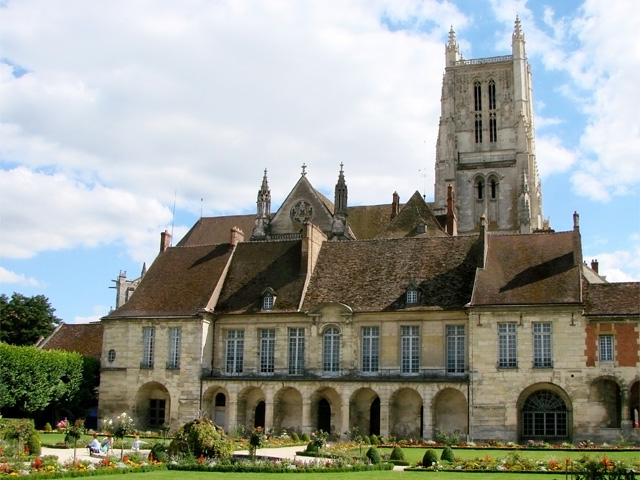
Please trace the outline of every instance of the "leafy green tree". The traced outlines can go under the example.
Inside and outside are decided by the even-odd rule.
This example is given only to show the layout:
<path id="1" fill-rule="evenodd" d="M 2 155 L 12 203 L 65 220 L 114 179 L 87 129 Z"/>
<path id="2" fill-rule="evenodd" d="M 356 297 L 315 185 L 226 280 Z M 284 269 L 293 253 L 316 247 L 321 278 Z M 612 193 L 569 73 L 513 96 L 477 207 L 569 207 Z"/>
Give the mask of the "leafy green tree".
<path id="1" fill-rule="evenodd" d="M 51 404 L 64 404 L 71 403 L 79 391 L 83 381 L 83 358 L 80 354 L 53 350 L 49 351 L 40 350 L 34 347 L 8 345 L 0 342 L 0 409 L 13 408 L 28 416 L 33 413 L 44 409 Z"/>
<path id="2" fill-rule="evenodd" d="M 50 304 L 48 299 L 42 295 L 27 297 L 18 293 L 13 293 L 10 300 L 5 294 L 0 294 L 0 341 L 13 345 L 34 345 L 39 338 L 49 336 L 60 323 L 60 319 L 54 315 L 55 310 Z"/>

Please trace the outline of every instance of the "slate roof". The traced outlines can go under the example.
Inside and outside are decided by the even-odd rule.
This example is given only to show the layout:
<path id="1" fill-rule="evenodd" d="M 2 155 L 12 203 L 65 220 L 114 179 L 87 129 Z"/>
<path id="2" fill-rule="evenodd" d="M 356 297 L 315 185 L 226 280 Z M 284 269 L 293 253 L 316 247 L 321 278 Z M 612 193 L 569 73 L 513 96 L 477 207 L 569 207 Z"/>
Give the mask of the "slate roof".
<path id="1" fill-rule="evenodd" d="M 447 236 L 447 234 L 440 225 L 420 193 L 416 191 L 409 200 L 381 233 L 377 235 L 377 238 L 399 238 L 419 235 L 434 236 Z M 426 233 L 422 234 L 417 234 L 418 226 L 420 222 L 425 222 Z"/>
<path id="2" fill-rule="evenodd" d="M 571 303 L 581 303 L 580 288 L 580 264 L 574 265 L 574 232 L 562 232 L 560 233 L 520 234 L 489 234 L 486 268 L 479 270 L 473 298 L 472 305 L 529 305 Z"/>
<path id="3" fill-rule="evenodd" d="M 205 245 L 224 244 L 230 242 L 231 230 L 234 226 L 239 228 L 243 231 L 246 241 L 251 237 L 255 223 L 256 214 L 250 214 L 246 215 L 240 215 L 209 217 L 200 218 L 178 243 L 176 246 L 186 246 Z"/>
<path id="4" fill-rule="evenodd" d="M 470 301 L 475 273 L 481 251 L 481 245 L 477 237 L 428 237 L 324 243 L 306 293 L 302 310 L 306 311 L 326 302 L 341 302 L 359 312 L 392 310 L 400 308 L 424 310 L 444 310 L 461 308 Z M 419 288 L 419 302 L 417 306 L 406 307 L 405 302 L 406 287 L 412 282 Z"/>
<path id="5" fill-rule="evenodd" d="M 63 322 L 56 328 L 52 334 L 37 345 L 40 348 L 46 350 L 61 350 L 65 351 L 76 352 L 82 355 L 100 359 L 102 350 L 103 324 L 96 322 L 85 324 L 67 324 Z"/>
<path id="6" fill-rule="evenodd" d="M 385 204 L 381 205 L 348 207 L 348 222 L 356 238 L 360 240 L 372 239 L 378 236 L 388 225 L 391 218 L 392 204 Z"/>
<path id="7" fill-rule="evenodd" d="M 640 315 L 640 282 L 626 282 L 624 283 L 609 283 L 587 284 L 585 287 L 585 315 L 590 316 L 636 316 Z"/>
<path id="8" fill-rule="evenodd" d="M 128 302 L 109 314 L 107 318 L 112 317 L 156 316 L 192 316 L 206 308 L 216 286 L 229 260 L 232 251 L 229 243 L 218 245 L 209 245 L 186 247 L 172 247 L 159 254 Z"/>
<path id="9" fill-rule="evenodd" d="M 264 291 L 268 288 L 273 289 L 277 295 L 272 312 L 295 312 L 298 308 L 304 286 L 305 276 L 301 274 L 301 239 L 293 241 L 247 242 L 238 244 L 235 252 L 215 310 L 222 313 L 247 313 L 260 312 L 262 307 L 262 298 Z"/>

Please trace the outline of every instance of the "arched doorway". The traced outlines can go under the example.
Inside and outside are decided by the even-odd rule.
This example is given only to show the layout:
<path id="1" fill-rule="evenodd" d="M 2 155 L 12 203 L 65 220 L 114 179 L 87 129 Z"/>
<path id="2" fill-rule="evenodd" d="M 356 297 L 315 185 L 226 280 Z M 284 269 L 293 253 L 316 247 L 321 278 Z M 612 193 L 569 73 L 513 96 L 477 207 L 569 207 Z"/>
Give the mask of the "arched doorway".
<path id="1" fill-rule="evenodd" d="M 224 428 L 226 420 L 226 396 L 221 392 L 215 396 L 214 405 L 214 422 L 215 424 Z"/>
<path id="2" fill-rule="evenodd" d="M 621 424 L 622 404 L 621 391 L 619 386 L 614 380 L 607 378 L 598 378 L 590 385 L 589 398 L 590 416 L 598 426 L 608 428 L 620 428 Z"/>
<path id="3" fill-rule="evenodd" d="M 254 428 L 260 427 L 265 430 L 265 417 L 266 405 L 264 401 L 260 401 L 256 406 L 255 410 L 254 423 Z"/>
<path id="4" fill-rule="evenodd" d="M 372 402 L 370 408 L 370 414 L 369 429 L 370 435 L 375 435 L 380 436 L 380 400 L 378 396 Z"/>
<path id="5" fill-rule="evenodd" d="M 636 381 L 631 385 L 629 399 L 629 419 L 633 428 L 640 428 L 640 382 Z"/>
<path id="6" fill-rule="evenodd" d="M 380 400 L 376 392 L 368 388 L 362 388 L 353 393 L 350 400 L 349 409 L 349 428 L 356 428 L 359 434 L 364 435 L 380 434 Z"/>
<path id="7" fill-rule="evenodd" d="M 318 403 L 318 429 L 331 434 L 331 406 L 326 398 L 322 398 Z"/>
<path id="8" fill-rule="evenodd" d="M 170 421 L 171 401 L 170 394 L 165 386 L 157 382 L 150 382 L 140 387 L 136 396 L 136 414 L 137 418 L 136 425 L 148 428 L 157 428 Z"/>
<path id="9" fill-rule="evenodd" d="M 560 395 L 552 390 L 544 389 L 533 391 L 526 399 L 522 407 L 521 412 L 522 436 L 526 438 L 538 438 L 543 439 L 564 438 L 568 437 L 568 413 L 566 404 Z"/>
<path id="10" fill-rule="evenodd" d="M 389 419 L 390 433 L 398 439 L 423 438 L 423 400 L 416 390 L 409 388 L 403 388 L 393 393 L 390 403 Z"/>
<path id="11" fill-rule="evenodd" d="M 284 387 L 275 394 L 273 404 L 273 423 L 272 428 L 276 431 L 286 430 L 290 432 L 302 433 L 302 405 L 303 401 L 301 393 L 297 389 L 290 387 Z"/>
<path id="12" fill-rule="evenodd" d="M 468 416 L 467 401 L 465 395 L 455 388 L 445 388 L 436 395 L 433 405 L 433 412 L 434 420 L 433 422 L 434 430 L 441 430 L 445 432 L 460 432 L 468 435 Z"/>

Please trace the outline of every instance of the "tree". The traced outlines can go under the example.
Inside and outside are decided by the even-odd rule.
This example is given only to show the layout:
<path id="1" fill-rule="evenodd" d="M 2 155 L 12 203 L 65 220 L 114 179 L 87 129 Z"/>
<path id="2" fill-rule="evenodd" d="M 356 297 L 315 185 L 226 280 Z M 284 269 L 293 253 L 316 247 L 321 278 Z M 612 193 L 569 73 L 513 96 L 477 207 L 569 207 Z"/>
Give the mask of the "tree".
<path id="1" fill-rule="evenodd" d="M 34 345 L 39 338 L 49 336 L 60 323 L 60 319 L 54 315 L 55 310 L 50 304 L 48 299 L 42 295 L 29 297 L 13 292 L 10 301 L 6 294 L 0 294 L 0 341 L 15 345 Z"/>
<path id="2" fill-rule="evenodd" d="M 14 408 L 27 415 L 40 411 L 53 403 L 64 404 L 70 403 L 78 393 L 83 381 L 83 357 L 77 353 L 52 350 L 46 351 L 28 346 L 12 346 L 0 342 L 0 409 Z"/>

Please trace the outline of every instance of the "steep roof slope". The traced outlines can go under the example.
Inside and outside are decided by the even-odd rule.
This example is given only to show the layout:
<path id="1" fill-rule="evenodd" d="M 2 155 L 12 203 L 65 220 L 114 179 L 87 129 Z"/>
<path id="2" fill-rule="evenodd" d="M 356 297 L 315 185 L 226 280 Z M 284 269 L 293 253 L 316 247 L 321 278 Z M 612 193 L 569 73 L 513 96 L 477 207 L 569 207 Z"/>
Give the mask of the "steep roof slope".
<path id="1" fill-rule="evenodd" d="M 609 283 L 587 284 L 585 287 L 585 315 L 590 316 L 636 316 L 640 315 L 640 282 L 626 282 L 624 283 Z"/>
<path id="2" fill-rule="evenodd" d="M 261 311 L 262 305 L 262 295 L 267 288 L 273 289 L 276 294 L 276 300 L 272 312 L 293 312 L 297 311 L 302 293 L 305 277 L 301 273 L 301 240 L 293 241 L 255 242 L 247 242 L 238 244 L 225 281 L 215 311 L 226 313 L 248 313 Z"/>
<path id="3" fill-rule="evenodd" d="M 478 271 L 477 280 L 472 301 L 472 305 L 515 305 L 577 303 L 581 302 L 580 291 L 580 266 L 574 263 L 574 232 L 555 233 L 511 235 L 505 234 L 489 234 L 488 239 L 488 248 L 485 268 Z"/>
<path id="4" fill-rule="evenodd" d="M 387 239 L 347 242 L 324 242 L 304 300 L 303 310 L 308 310 L 326 302 L 342 302 L 357 311 L 382 311 L 399 309 L 442 310 L 461 308 L 470 301 L 475 273 L 481 248 L 477 237 L 422 237 L 418 238 Z M 415 284 L 420 292 L 418 305 L 407 307 L 405 303 L 405 290 L 411 283 Z"/>
<path id="5" fill-rule="evenodd" d="M 206 308 L 216 286 L 222 275 L 232 253 L 231 244 L 185 247 L 172 247 L 160 253 L 145 275 L 129 301 L 111 313 L 107 317 L 162 316 L 192 316 Z"/>
<path id="6" fill-rule="evenodd" d="M 414 236 L 418 235 L 418 225 L 424 221 L 426 232 L 420 235 L 433 236 L 448 236 L 442 228 L 425 201 L 417 190 L 409 200 L 381 233 L 376 238 L 398 238 Z"/>
<path id="7" fill-rule="evenodd" d="M 102 345 L 103 325 L 97 322 L 86 324 L 71 324 L 61 323 L 50 336 L 38 343 L 37 347 L 46 350 L 60 350 L 74 352 L 99 359 L 101 357 Z"/>
<path id="8" fill-rule="evenodd" d="M 382 204 L 384 205 L 361 206 L 355 206 L 347 208 L 349 224 L 355 236 L 359 240 L 363 240 L 372 239 L 378 236 L 388 225 L 390 221 L 392 209 L 392 204 Z"/>
<path id="9" fill-rule="evenodd" d="M 177 246 L 186 246 L 207 245 L 222 244 L 229 243 L 232 228 L 237 227 L 244 232 L 246 240 L 250 237 L 254 227 L 256 214 L 250 214 L 248 215 L 238 215 L 228 216 L 206 217 L 200 218 L 177 244 Z"/>

